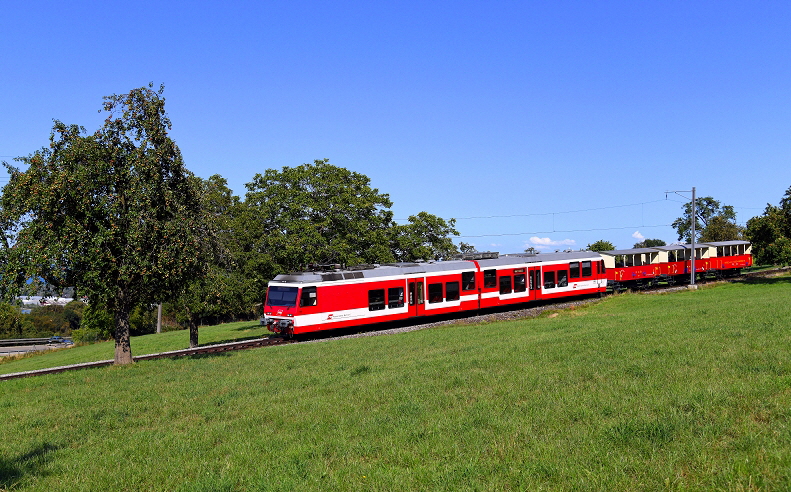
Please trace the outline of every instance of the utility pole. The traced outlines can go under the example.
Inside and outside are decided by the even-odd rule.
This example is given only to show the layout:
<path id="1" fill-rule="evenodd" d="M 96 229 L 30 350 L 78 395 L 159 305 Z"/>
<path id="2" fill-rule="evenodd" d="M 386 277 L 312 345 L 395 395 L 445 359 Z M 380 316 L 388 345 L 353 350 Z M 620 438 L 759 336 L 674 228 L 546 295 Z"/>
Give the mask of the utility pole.
<path id="1" fill-rule="evenodd" d="M 692 186 L 691 195 L 692 193 L 691 210 L 691 261 L 690 284 L 691 288 L 695 288 L 695 255 L 696 223 L 696 188 Z M 666 199 L 668 193 L 673 193 L 677 194 L 691 192 L 688 190 L 676 190 L 672 191 L 666 191 Z"/>
<path id="2" fill-rule="evenodd" d="M 694 289 L 695 283 L 695 246 L 696 232 L 695 228 L 696 222 L 696 191 L 695 187 L 692 187 L 692 195 L 691 218 L 691 244 L 692 248 L 691 269 L 691 277 L 690 284 Z"/>

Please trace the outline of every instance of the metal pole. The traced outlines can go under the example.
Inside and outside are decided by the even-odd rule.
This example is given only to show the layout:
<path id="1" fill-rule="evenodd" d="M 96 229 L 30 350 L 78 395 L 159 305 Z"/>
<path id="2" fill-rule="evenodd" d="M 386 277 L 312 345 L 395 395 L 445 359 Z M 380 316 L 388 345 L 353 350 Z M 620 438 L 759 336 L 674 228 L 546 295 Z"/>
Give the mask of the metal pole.
<path id="1" fill-rule="evenodd" d="M 156 333 L 161 333 L 162 310 L 162 305 L 160 302 L 158 305 L 157 322 L 157 326 Z"/>
<path id="2" fill-rule="evenodd" d="M 692 198 L 691 219 L 692 223 L 691 228 L 691 244 L 692 248 L 691 267 L 691 285 L 694 286 L 695 284 L 695 247 L 696 231 L 695 227 L 696 223 L 696 197 L 695 186 L 692 189 Z"/>

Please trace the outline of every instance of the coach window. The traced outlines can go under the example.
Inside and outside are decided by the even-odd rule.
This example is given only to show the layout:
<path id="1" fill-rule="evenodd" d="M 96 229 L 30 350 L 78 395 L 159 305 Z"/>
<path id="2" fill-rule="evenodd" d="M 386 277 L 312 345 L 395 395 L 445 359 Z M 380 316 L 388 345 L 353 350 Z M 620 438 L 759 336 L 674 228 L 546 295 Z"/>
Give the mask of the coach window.
<path id="1" fill-rule="evenodd" d="M 446 301 L 455 301 L 460 299 L 459 288 L 459 282 L 447 282 L 445 286 L 446 291 Z"/>
<path id="2" fill-rule="evenodd" d="M 606 268 L 605 264 L 603 260 L 601 260 L 599 261 L 600 267 L 600 273 L 602 274 L 606 273 Z"/>
<path id="3" fill-rule="evenodd" d="M 532 270 L 529 277 L 530 285 L 530 290 L 540 290 L 541 287 L 540 282 L 540 275 L 541 275 L 539 270 Z"/>
<path id="4" fill-rule="evenodd" d="M 484 270 L 484 288 L 496 288 L 497 284 L 496 270 Z"/>
<path id="5" fill-rule="evenodd" d="M 580 263 L 578 262 L 572 262 L 569 264 L 570 270 L 570 278 L 579 278 L 580 276 Z"/>
<path id="6" fill-rule="evenodd" d="M 428 284 L 428 297 L 429 303 L 438 303 L 443 301 L 443 287 L 441 283 Z"/>
<path id="7" fill-rule="evenodd" d="M 404 287 L 398 287 L 396 288 L 388 288 L 388 308 L 399 308 L 404 306 Z"/>
<path id="8" fill-rule="evenodd" d="M 369 290 L 368 294 L 369 302 L 369 310 L 372 311 L 381 310 L 385 309 L 385 293 L 384 289 L 378 289 L 374 290 Z"/>
<path id="9" fill-rule="evenodd" d="M 586 261 L 582 262 L 582 276 L 584 277 L 588 277 L 592 276 L 592 270 L 591 261 Z M 573 274 L 572 277 L 573 279 Z"/>
<path id="10" fill-rule="evenodd" d="M 300 299 L 300 307 L 311 306 L 317 306 L 317 294 L 316 287 L 314 286 L 312 287 L 303 287 Z"/>
<path id="11" fill-rule="evenodd" d="M 499 283 L 500 289 L 499 287 L 500 294 L 508 294 L 512 293 L 512 280 L 511 276 L 501 276 L 499 279 Z"/>
<path id="12" fill-rule="evenodd" d="M 545 271 L 544 274 L 544 284 L 543 282 L 544 289 L 550 289 L 555 288 L 555 272 L 553 271 Z"/>
<path id="13" fill-rule="evenodd" d="M 558 287 L 567 287 L 568 285 L 568 271 L 564 270 L 560 270 L 557 272 L 558 280 Z"/>
<path id="14" fill-rule="evenodd" d="M 526 278 L 525 274 L 518 274 L 514 276 L 514 292 L 526 292 Z"/>
<path id="15" fill-rule="evenodd" d="M 475 290 L 475 272 L 462 272 L 462 290 L 466 291 Z"/>

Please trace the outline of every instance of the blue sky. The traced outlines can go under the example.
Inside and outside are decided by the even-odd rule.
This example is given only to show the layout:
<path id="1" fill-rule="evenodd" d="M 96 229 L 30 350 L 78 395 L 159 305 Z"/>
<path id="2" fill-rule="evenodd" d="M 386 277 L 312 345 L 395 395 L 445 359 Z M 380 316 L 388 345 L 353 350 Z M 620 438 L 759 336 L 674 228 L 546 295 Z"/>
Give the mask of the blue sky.
<path id="1" fill-rule="evenodd" d="M 0 96 L 0 161 L 28 154 L 47 144 L 53 118 L 95 130 L 101 123 L 101 96 L 163 82 L 173 133 L 188 168 L 203 178 L 220 173 L 239 196 L 255 173 L 329 157 L 331 163 L 368 175 L 374 187 L 390 195 L 397 220 L 424 210 L 446 218 L 455 217 L 463 240 L 481 249 L 515 253 L 533 245 L 543 250 L 578 249 L 601 238 L 627 249 L 641 237 L 677 240 L 669 224 L 680 215 L 683 198 L 664 191 L 692 189 L 735 207 L 740 224 L 761 213 L 767 203 L 777 204 L 791 181 L 791 2 L 666 1 L 522 2 L 219 2 L 42 2 L 34 0 L 6 4 L 0 24 L 3 75 Z"/>

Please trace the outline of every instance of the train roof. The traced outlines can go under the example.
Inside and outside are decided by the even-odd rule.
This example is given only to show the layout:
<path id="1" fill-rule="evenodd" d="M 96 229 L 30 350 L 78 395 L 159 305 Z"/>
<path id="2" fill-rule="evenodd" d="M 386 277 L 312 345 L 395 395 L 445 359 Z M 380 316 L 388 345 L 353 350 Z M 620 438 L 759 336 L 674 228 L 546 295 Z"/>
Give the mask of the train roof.
<path id="1" fill-rule="evenodd" d="M 731 240 L 727 241 L 711 242 L 701 243 L 710 246 L 718 247 L 722 246 L 745 245 L 750 245 L 750 241 L 740 240 Z"/>
<path id="2" fill-rule="evenodd" d="M 277 275 L 272 282 L 285 283 L 316 283 L 367 278 L 371 278 L 437 272 L 466 270 L 475 268 L 472 260 L 450 260 L 446 261 L 410 263 L 405 262 L 376 265 L 364 265 L 331 271 L 301 272 Z M 588 259 L 595 260 L 601 258 L 598 253 L 587 251 L 582 252 L 525 254 L 508 254 L 495 258 L 477 259 L 478 263 L 483 267 L 526 264 L 527 263 L 552 262 L 577 259 Z"/>
<path id="3" fill-rule="evenodd" d="M 495 259 L 484 259 L 478 261 L 481 266 L 497 266 L 514 264 L 535 263 L 543 263 L 563 261 L 579 259 L 589 259 L 593 260 L 600 259 L 599 253 L 588 251 L 579 251 L 577 252 L 565 252 L 551 253 L 529 254 L 525 253 L 507 254 Z"/>
<path id="4" fill-rule="evenodd" d="M 602 251 L 601 254 L 611 256 L 631 254 L 656 253 L 659 248 L 650 247 L 652 248 L 637 248 L 618 250 L 614 250 Z"/>
<path id="5" fill-rule="evenodd" d="M 656 246 L 645 248 L 638 248 L 618 250 L 611 250 L 600 252 L 603 254 L 610 256 L 634 254 L 649 253 L 659 251 L 669 251 L 686 250 L 691 249 L 692 245 L 690 244 L 670 244 L 672 245 Z M 749 245 L 750 241 L 738 240 L 730 240 L 732 241 L 706 242 L 695 243 L 695 248 L 712 247 L 739 245 Z"/>

